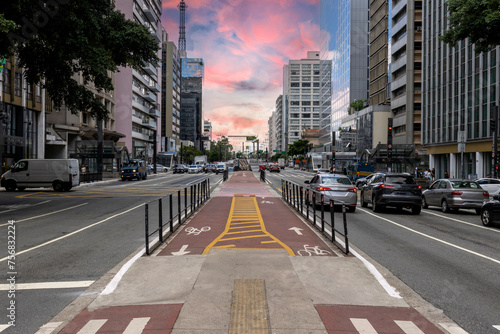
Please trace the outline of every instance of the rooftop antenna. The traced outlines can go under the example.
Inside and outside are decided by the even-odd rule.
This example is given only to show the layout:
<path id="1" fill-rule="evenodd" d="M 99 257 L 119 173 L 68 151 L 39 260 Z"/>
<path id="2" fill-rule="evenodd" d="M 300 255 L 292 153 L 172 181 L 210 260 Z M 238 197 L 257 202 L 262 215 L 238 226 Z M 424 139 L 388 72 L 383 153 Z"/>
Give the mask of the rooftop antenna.
<path id="1" fill-rule="evenodd" d="M 180 16 L 179 35 L 178 48 L 181 58 L 186 58 L 187 56 L 186 46 L 185 27 L 185 14 L 187 6 L 186 5 L 184 1 L 185 0 L 181 0 L 180 5 L 179 3 L 178 7 L 180 10 Z"/>

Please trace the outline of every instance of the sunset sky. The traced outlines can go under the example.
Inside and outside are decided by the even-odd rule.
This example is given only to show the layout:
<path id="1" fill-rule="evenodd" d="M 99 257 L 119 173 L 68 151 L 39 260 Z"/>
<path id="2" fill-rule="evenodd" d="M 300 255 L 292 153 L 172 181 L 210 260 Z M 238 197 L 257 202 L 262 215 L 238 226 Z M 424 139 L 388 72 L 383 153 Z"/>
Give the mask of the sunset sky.
<path id="1" fill-rule="evenodd" d="M 307 58 L 307 51 L 319 50 L 319 0 L 184 0 L 187 6 L 186 17 L 186 36 L 188 58 L 203 58 L 205 65 L 205 76 L 203 92 L 203 108 L 204 118 L 212 121 L 214 140 L 219 132 L 223 135 L 258 135 L 262 143 L 266 138 L 268 127 L 268 120 L 274 108 L 276 99 L 282 91 L 283 66 L 291 59 Z M 178 45 L 179 19 L 178 0 L 163 0 L 163 9 L 162 22 L 169 35 L 169 40 Z"/>

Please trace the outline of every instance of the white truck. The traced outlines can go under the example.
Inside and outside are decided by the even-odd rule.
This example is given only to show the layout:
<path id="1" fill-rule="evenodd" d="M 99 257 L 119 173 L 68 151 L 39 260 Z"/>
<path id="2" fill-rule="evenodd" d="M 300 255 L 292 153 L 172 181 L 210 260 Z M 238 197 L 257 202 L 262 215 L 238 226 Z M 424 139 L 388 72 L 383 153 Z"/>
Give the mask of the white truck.
<path id="1" fill-rule="evenodd" d="M 283 158 L 278 158 L 278 165 L 280 169 L 285 169 L 285 159 Z"/>
<path id="2" fill-rule="evenodd" d="M 20 191 L 29 188 L 52 187 L 55 191 L 68 191 L 74 186 L 80 185 L 80 177 L 79 164 L 77 159 L 21 159 L 12 168 L 1 176 L 0 185 L 8 191 L 13 191 L 17 188 Z"/>
<path id="3" fill-rule="evenodd" d="M 194 164 L 197 165 L 205 166 L 207 163 L 208 162 L 206 154 L 201 156 L 195 156 L 194 159 Z"/>

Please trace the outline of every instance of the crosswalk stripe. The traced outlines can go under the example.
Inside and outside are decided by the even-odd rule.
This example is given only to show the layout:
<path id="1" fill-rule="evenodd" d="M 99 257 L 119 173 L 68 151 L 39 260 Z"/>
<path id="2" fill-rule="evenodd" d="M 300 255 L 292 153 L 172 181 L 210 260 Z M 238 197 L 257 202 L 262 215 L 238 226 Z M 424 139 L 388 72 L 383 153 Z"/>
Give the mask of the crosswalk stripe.
<path id="1" fill-rule="evenodd" d="M 40 329 L 34 334 L 51 334 L 58 326 L 62 324 L 62 322 L 50 322 L 40 327 Z"/>
<path id="2" fill-rule="evenodd" d="M 377 332 L 370 323 L 367 319 L 354 318 L 350 318 L 350 320 L 356 329 L 359 333 L 360 334 L 378 334 Z"/>
<path id="3" fill-rule="evenodd" d="M 76 334 L 95 334 L 107 321 L 107 319 L 101 319 L 97 320 L 91 320 Z"/>
<path id="4" fill-rule="evenodd" d="M 424 334 L 424 332 L 419 329 L 412 321 L 403 321 L 395 320 L 395 323 L 407 334 Z"/>
<path id="5" fill-rule="evenodd" d="M 493 325 L 494 328 L 500 331 L 500 325 Z"/>
<path id="6" fill-rule="evenodd" d="M 123 333 L 124 334 L 141 334 L 150 319 L 150 317 L 145 317 L 141 318 L 134 318 L 129 324 Z"/>
<path id="7" fill-rule="evenodd" d="M 452 323 L 440 323 L 439 325 L 443 327 L 445 329 L 451 334 L 468 334 L 468 333 L 457 325 Z"/>
<path id="8" fill-rule="evenodd" d="M 10 325 L 2 324 L 0 324 L 0 332 L 2 332 L 9 327 L 10 327 Z"/>

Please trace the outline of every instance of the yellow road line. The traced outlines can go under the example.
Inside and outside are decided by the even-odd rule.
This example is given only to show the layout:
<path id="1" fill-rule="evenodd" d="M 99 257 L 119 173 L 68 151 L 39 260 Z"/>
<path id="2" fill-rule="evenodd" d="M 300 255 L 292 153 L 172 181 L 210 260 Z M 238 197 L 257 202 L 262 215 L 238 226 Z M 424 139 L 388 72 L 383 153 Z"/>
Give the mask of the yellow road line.
<path id="1" fill-rule="evenodd" d="M 237 240 L 267 237 L 273 240 L 269 241 L 263 241 L 260 243 L 277 243 L 287 251 L 289 255 L 294 255 L 294 252 L 286 244 L 282 242 L 267 231 L 256 199 L 254 196 L 250 197 L 234 196 L 232 200 L 230 211 L 224 231 L 206 247 L 202 254 L 204 255 L 208 254 L 211 248 L 233 248 L 237 246 L 233 245 L 226 245 L 216 246 L 217 243 L 222 241 Z M 242 209 L 249 213 L 251 209 L 256 214 L 251 216 L 256 220 L 251 220 L 241 221 L 242 217 L 240 214 Z M 225 237 L 233 234 L 254 233 L 257 232 L 262 232 L 262 234 L 228 238 Z M 231 232 L 229 231 L 235 228 L 252 228 L 260 226 L 260 229 L 256 230 L 254 229 L 245 231 Z M 243 224 L 253 224 L 246 226 L 232 226 L 235 225 L 241 225 Z M 254 224 L 258 222 L 258 226 Z"/>

